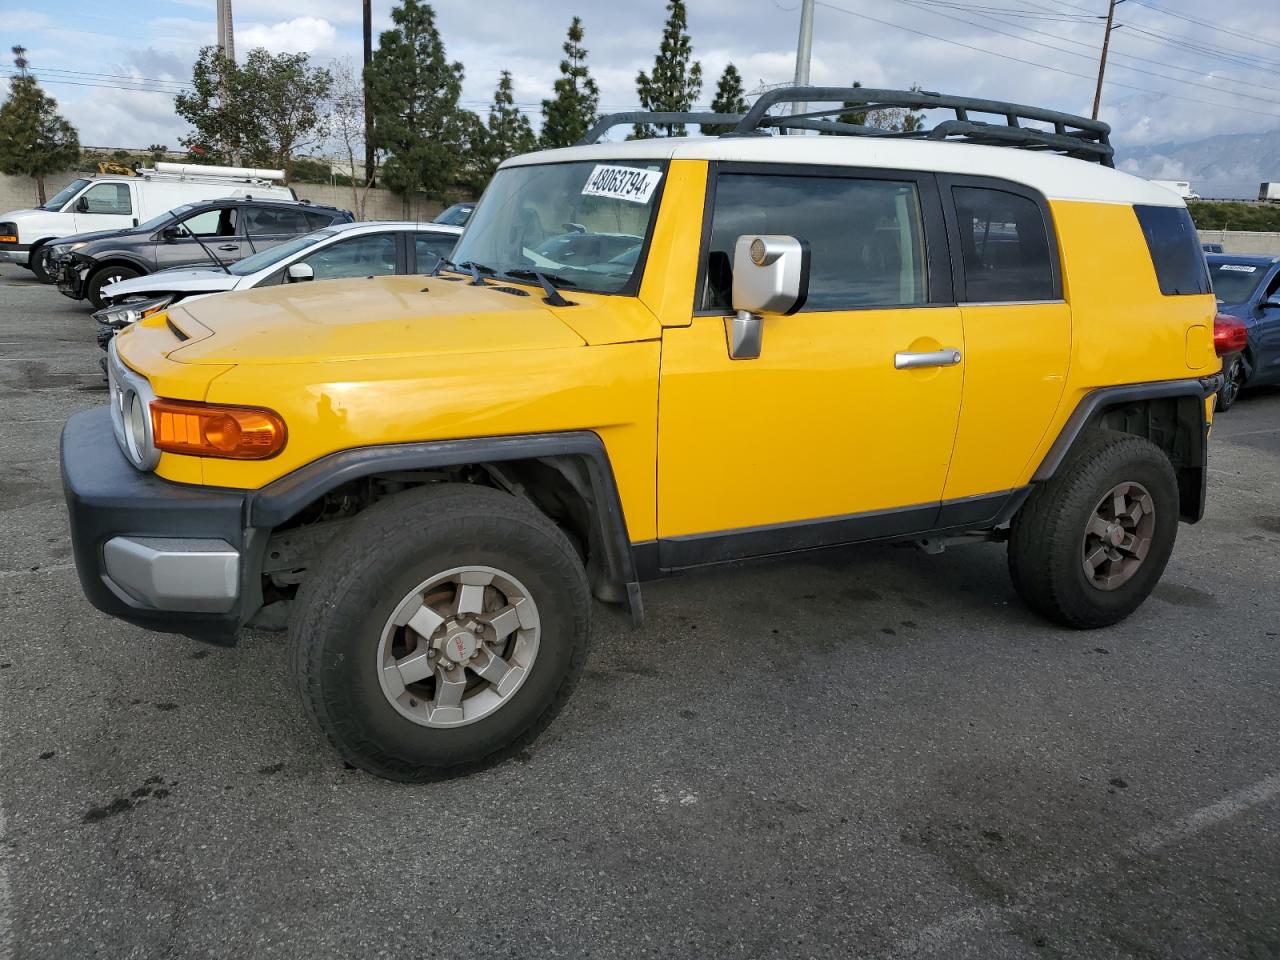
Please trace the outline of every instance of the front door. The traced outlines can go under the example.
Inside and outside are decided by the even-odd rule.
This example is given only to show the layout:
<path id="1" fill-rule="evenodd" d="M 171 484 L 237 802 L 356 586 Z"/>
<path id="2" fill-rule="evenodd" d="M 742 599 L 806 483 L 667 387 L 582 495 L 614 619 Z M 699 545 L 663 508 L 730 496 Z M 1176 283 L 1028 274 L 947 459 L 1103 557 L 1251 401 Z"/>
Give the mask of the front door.
<path id="1" fill-rule="evenodd" d="M 74 216 L 76 233 L 113 229 L 126 229 L 137 225 L 131 188 L 128 182 L 96 182 L 83 192 L 71 206 Z"/>
<path id="2" fill-rule="evenodd" d="M 229 265 L 238 261 L 244 254 L 244 241 L 238 227 L 240 208 L 230 204 L 225 207 L 206 208 L 187 217 L 180 224 L 181 229 L 178 237 L 168 238 L 162 237 L 156 242 L 156 270 L 180 266 L 207 267 L 217 269 L 220 264 Z"/>
<path id="3" fill-rule="evenodd" d="M 775 168 L 722 164 L 713 174 L 711 228 L 699 269 L 699 298 L 690 326 L 664 330 L 659 409 L 658 492 L 659 564 L 669 568 L 929 529 L 938 513 L 960 412 L 964 345 L 960 311 L 954 304 L 937 186 L 930 175 L 824 170 L 800 175 Z M 754 233 L 792 235 L 809 243 L 812 266 L 807 303 L 798 314 L 765 320 L 761 355 L 755 359 L 729 359 L 723 320 L 731 305 L 731 257 L 737 236 Z"/>
<path id="4" fill-rule="evenodd" d="M 1277 271 L 1261 289 L 1255 313 L 1256 321 L 1255 333 L 1257 345 L 1254 378 L 1260 382 L 1273 383 L 1280 382 L 1280 271 Z"/>

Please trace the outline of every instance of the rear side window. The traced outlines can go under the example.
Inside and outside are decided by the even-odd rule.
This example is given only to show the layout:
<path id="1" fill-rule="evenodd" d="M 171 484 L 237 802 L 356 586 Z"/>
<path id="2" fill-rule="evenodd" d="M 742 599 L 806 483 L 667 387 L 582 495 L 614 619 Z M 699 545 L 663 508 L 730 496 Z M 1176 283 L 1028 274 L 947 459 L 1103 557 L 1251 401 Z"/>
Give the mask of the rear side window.
<path id="1" fill-rule="evenodd" d="M 314 228 L 302 211 L 285 207 L 249 207 L 246 212 L 247 225 L 249 234 L 253 236 L 288 235 L 309 233 Z"/>
<path id="2" fill-rule="evenodd" d="M 1206 294 L 1211 292 L 1208 270 L 1198 235 L 1186 207 L 1173 207 L 1134 205 L 1134 210 L 1146 240 L 1161 292 L 1165 296 Z"/>
<path id="3" fill-rule="evenodd" d="M 782 234 L 808 241 L 811 254 L 811 272 L 804 312 L 925 304 L 928 299 L 926 255 L 920 200 L 915 182 L 908 181 L 784 175 L 723 174 L 718 177 L 701 310 L 731 310 L 732 260 L 737 237 L 746 234 Z"/>
<path id="4" fill-rule="evenodd" d="M 1035 301 L 1057 299 L 1048 230 L 1039 204 L 1026 196 L 995 189 L 957 186 L 952 189 L 958 221 L 967 302 Z"/>
<path id="5" fill-rule="evenodd" d="M 335 221 L 334 215 L 327 213 L 323 213 L 316 211 L 308 211 L 303 214 L 306 218 L 312 229 L 320 229 L 328 226 Z"/>

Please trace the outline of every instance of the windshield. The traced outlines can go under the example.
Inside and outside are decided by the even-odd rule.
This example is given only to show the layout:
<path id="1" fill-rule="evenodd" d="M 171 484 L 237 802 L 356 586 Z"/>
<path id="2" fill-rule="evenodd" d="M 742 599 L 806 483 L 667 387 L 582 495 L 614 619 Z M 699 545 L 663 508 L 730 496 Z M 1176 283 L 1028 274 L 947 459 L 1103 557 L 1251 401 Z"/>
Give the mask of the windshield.
<path id="1" fill-rule="evenodd" d="M 136 229 L 141 232 L 157 229 L 166 224 L 172 219 L 192 209 L 194 205 L 186 204 L 175 208 L 150 219 L 139 225 Z"/>
<path id="2" fill-rule="evenodd" d="M 532 271 L 537 271 L 555 286 L 600 293 L 615 293 L 635 288 L 642 266 L 641 253 L 652 226 L 666 163 L 650 161 L 614 161 L 606 163 L 580 162 L 512 167 L 498 171 L 471 217 L 451 259 L 460 266 L 472 263 L 482 272 L 504 273 L 533 284 Z"/>
<path id="3" fill-rule="evenodd" d="M 464 226 L 474 208 L 474 203 L 459 203 L 453 205 L 441 213 L 433 222 L 451 226 Z"/>
<path id="4" fill-rule="evenodd" d="M 276 264 L 300 251 L 331 237 L 337 236 L 339 231 L 321 230 L 295 238 L 286 242 L 261 251 L 229 266 L 231 273 L 238 276 L 246 276 Z"/>
<path id="5" fill-rule="evenodd" d="M 49 211 L 58 211 L 77 193 L 91 181 L 82 178 L 76 180 L 50 198 L 42 205 L 38 209 Z"/>
<path id="6" fill-rule="evenodd" d="M 1229 304 L 1248 302 L 1266 273 L 1265 267 L 1256 264 L 1224 262 L 1211 262 L 1209 267 L 1213 292 L 1219 302 Z"/>

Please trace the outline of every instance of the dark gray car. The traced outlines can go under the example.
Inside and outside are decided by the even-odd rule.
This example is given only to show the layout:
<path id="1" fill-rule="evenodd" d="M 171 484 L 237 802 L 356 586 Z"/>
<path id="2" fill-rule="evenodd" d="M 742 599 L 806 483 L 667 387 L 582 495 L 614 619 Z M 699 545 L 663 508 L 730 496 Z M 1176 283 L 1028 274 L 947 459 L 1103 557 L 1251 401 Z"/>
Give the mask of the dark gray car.
<path id="1" fill-rule="evenodd" d="M 183 205 L 129 230 L 61 239 L 53 245 L 51 269 L 60 292 L 73 299 L 86 299 L 96 308 L 103 306 L 101 291 L 107 284 L 181 266 L 224 266 L 290 239 L 333 224 L 351 222 L 355 218 L 346 210 L 303 202 L 242 198 L 224 198 Z"/>

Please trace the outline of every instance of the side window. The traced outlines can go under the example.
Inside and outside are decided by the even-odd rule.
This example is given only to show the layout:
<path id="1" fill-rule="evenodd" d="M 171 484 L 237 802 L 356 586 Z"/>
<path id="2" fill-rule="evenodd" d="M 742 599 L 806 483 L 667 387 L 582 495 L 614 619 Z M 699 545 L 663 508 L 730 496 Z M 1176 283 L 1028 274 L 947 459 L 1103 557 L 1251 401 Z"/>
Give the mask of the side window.
<path id="1" fill-rule="evenodd" d="M 916 185 L 910 181 L 783 175 L 723 174 L 718 177 L 701 310 L 731 310 L 732 262 L 736 239 L 743 234 L 783 234 L 809 242 L 812 268 L 805 312 L 923 304 L 928 300 L 927 273 L 920 201 Z"/>
<path id="2" fill-rule="evenodd" d="M 1187 209 L 1181 206 L 1173 207 L 1134 205 L 1134 210 L 1147 243 L 1161 292 L 1165 296 L 1204 294 L 1212 291 L 1207 265 L 1197 232 Z"/>
<path id="3" fill-rule="evenodd" d="M 353 237 L 333 244 L 305 258 L 301 261 L 311 266 L 316 280 L 395 274 L 396 268 L 395 235 L 390 232 Z"/>
<path id="4" fill-rule="evenodd" d="M 182 224 L 189 233 L 201 238 L 235 236 L 238 210 L 234 208 L 215 209 L 203 211 L 185 219 Z"/>
<path id="5" fill-rule="evenodd" d="M 251 207 L 246 211 L 248 232 L 251 236 L 299 235 L 307 233 L 314 229 L 308 218 L 302 211 L 283 207 Z"/>
<path id="6" fill-rule="evenodd" d="M 329 214 L 318 212 L 307 211 L 302 214 L 306 219 L 309 225 L 309 230 L 317 230 L 329 226 L 334 220 L 333 216 Z"/>
<path id="7" fill-rule="evenodd" d="M 414 234 L 416 265 L 418 272 L 427 272 L 433 269 L 439 259 L 448 258 L 457 242 L 457 236 L 449 234 L 427 233 L 419 232 Z"/>
<path id="8" fill-rule="evenodd" d="M 1024 196 L 995 189 L 956 186 L 952 189 L 957 214 L 967 302 L 999 302 L 1049 300 L 1057 297 L 1051 260 L 1052 255 L 1048 232 L 1039 204 Z"/>
<path id="9" fill-rule="evenodd" d="M 102 183 L 92 186 L 82 197 L 88 213 L 99 214 L 131 215 L 132 209 L 129 185 L 124 183 Z"/>

